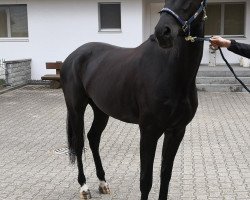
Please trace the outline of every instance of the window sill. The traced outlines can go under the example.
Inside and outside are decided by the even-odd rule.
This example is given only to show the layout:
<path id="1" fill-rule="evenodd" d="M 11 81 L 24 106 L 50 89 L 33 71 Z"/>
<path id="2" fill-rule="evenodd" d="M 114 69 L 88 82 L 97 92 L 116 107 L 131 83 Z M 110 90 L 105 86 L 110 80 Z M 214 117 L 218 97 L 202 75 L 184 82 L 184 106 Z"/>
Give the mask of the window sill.
<path id="1" fill-rule="evenodd" d="M 228 39 L 246 39 L 246 36 L 244 35 L 218 35 L 218 36 Z M 205 35 L 205 37 L 212 37 L 212 35 Z"/>
<path id="2" fill-rule="evenodd" d="M 120 33 L 123 31 L 120 29 L 101 29 L 100 28 L 99 33 Z"/>
<path id="3" fill-rule="evenodd" d="M 29 38 L 0 38 L 0 42 L 29 42 Z"/>

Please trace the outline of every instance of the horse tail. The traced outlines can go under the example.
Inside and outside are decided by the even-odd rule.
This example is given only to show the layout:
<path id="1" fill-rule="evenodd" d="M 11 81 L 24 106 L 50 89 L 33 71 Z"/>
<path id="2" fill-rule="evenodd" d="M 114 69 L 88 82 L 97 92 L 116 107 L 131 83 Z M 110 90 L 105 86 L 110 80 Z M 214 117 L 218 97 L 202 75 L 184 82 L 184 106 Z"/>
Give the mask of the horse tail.
<path id="1" fill-rule="evenodd" d="M 76 159 L 76 156 L 82 154 L 82 151 L 84 147 L 84 134 L 83 121 L 81 116 L 78 117 L 80 120 L 75 121 L 74 116 L 76 114 L 72 114 L 71 111 L 68 110 L 67 119 L 67 137 L 68 143 L 69 155 L 70 163 L 74 164 Z M 76 127 L 72 127 L 75 126 L 76 124 Z"/>
<path id="2" fill-rule="evenodd" d="M 76 156 L 80 158 L 82 156 L 82 152 L 84 147 L 84 133 L 85 135 L 84 127 L 84 123 L 83 118 L 85 109 L 88 103 L 88 98 L 86 97 L 86 93 L 82 83 L 81 79 L 75 76 L 75 70 L 79 68 L 80 62 L 69 60 L 66 59 L 62 67 L 61 74 L 61 82 L 67 108 L 67 134 L 69 154 L 70 163 L 75 164 Z"/>
<path id="3" fill-rule="evenodd" d="M 68 143 L 69 155 L 70 163 L 73 164 L 75 163 L 76 158 L 75 149 L 74 151 L 75 144 L 74 146 L 75 142 L 75 137 L 73 132 L 72 129 L 70 121 L 73 121 L 70 119 L 69 110 L 67 113 L 67 120 L 66 124 L 67 138 Z"/>

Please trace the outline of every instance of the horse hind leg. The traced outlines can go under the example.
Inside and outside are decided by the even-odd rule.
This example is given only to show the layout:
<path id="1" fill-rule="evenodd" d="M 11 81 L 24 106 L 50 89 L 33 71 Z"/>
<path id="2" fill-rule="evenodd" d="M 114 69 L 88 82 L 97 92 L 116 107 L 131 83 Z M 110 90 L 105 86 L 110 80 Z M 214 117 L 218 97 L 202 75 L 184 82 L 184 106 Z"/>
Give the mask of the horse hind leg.
<path id="1" fill-rule="evenodd" d="M 105 178 L 105 173 L 102 164 L 101 158 L 99 152 L 99 147 L 101 136 L 101 135 L 107 124 L 109 118 L 108 114 L 107 116 L 104 112 L 102 112 L 93 102 L 89 104 L 93 107 L 92 108 L 94 113 L 94 120 L 91 127 L 89 132 L 88 133 L 88 138 L 90 146 L 93 156 L 96 168 L 96 173 L 98 178 L 100 182 L 99 188 L 99 192 L 102 194 L 110 194 L 110 190 Z"/>
<path id="2" fill-rule="evenodd" d="M 86 200 L 91 198 L 90 192 L 86 183 L 86 178 L 84 174 L 83 167 L 82 158 L 82 154 L 84 146 L 84 122 L 83 120 L 84 112 L 88 103 L 88 99 L 85 94 L 83 87 L 82 87 L 72 83 L 66 86 L 68 87 L 63 88 L 68 112 L 67 123 L 68 144 L 71 164 L 77 160 L 78 172 L 78 182 L 81 186 L 80 193 L 80 198 Z"/>

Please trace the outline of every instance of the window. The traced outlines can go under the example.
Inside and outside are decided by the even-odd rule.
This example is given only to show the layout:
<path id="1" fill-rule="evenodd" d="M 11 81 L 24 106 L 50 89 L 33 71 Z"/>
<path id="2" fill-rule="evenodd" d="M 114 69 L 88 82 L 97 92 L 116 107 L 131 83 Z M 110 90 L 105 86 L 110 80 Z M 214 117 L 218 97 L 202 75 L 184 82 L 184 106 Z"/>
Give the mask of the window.
<path id="1" fill-rule="evenodd" d="M 208 35 L 213 35 L 234 36 L 244 36 L 245 32 L 245 10 L 246 6 L 245 3 L 210 3 L 212 4 L 208 4 L 207 10 L 208 20 L 206 21 L 205 30 L 205 34 Z"/>
<path id="2" fill-rule="evenodd" d="M 102 31 L 108 30 L 113 31 L 117 31 L 121 30 L 121 7 L 120 3 L 99 3 L 99 30 Z"/>
<path id="3" fill-rule="evenodd" d="M 27 5 L 0 5 L 0 38 L 7 38 L 28 37 L 28 31 L 27 12 Z"/>

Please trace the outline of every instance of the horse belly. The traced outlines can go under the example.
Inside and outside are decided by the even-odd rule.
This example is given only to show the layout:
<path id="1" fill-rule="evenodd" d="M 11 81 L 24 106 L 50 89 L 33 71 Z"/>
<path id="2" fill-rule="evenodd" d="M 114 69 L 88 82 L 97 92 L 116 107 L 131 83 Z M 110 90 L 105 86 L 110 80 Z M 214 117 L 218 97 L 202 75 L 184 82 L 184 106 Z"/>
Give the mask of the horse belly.
<path id="1" fill-rule="evenodd" d="M 107 99 L 106 101 L 100 102 L 99 103 L 97 99 L 96 102 L 93 98 L 93 100 L 98 107 L 100 109 L 105 113 L 110 116 L 112 117 L 128 123 L 133 123 L 137 124 L 138 122 L 138 115 L 136 111 L 129 103 L 125 105 L 126 104 L 121 104 L 117 102 Z"/>
<path id="2" fill-rule="evenodd" d="M 96 84 L 94 85 L 99 85 L 97 88 L 96 86 L 94 90 L 89 89 L 87 92 L 89 96 L 99 109 L 101 110 L 108 115 L 112 117 L 128 123 L 138 123 L 138 109 L 136 103 L 136 101 L 131 93 L 132 92 L 127 92 L 122 89 L 118 89 L 111 86 L 112 85 L 108 86 L 103 83 L 104 84 Z"/>

